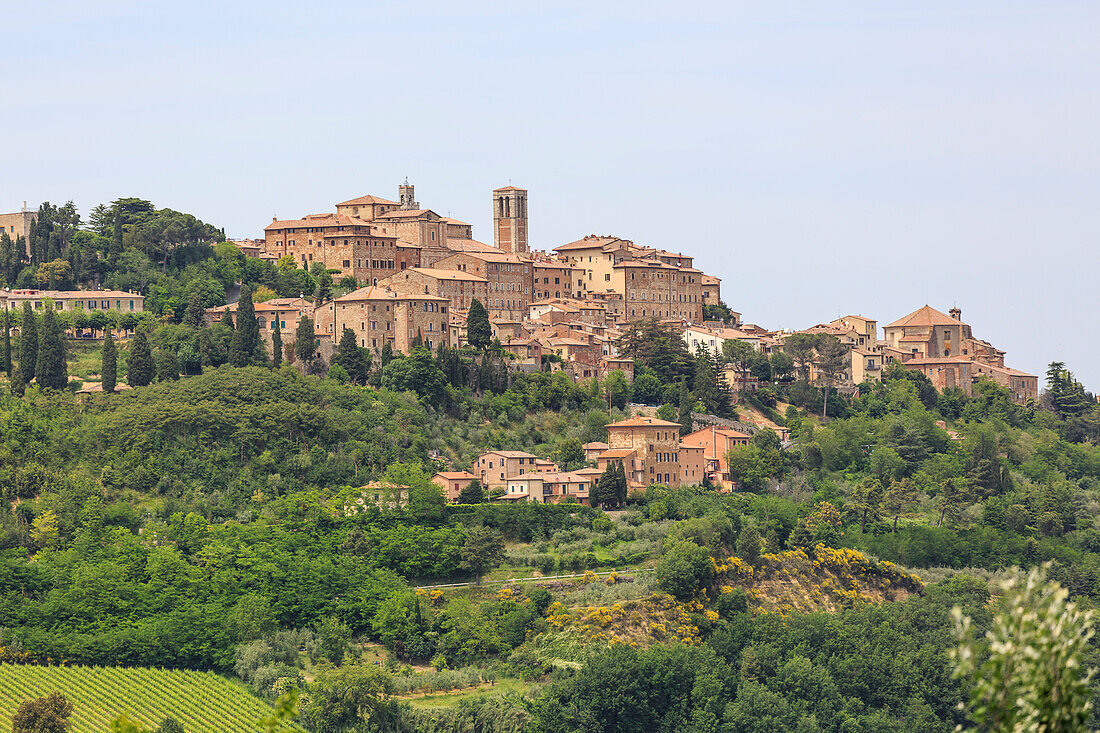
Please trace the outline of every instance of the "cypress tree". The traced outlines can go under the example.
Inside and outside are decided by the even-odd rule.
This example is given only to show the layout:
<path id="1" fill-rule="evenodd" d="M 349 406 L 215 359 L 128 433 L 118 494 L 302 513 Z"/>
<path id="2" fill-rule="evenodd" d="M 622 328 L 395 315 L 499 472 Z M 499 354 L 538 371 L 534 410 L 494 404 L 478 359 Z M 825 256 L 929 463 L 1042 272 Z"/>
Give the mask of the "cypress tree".
<path id="1" fill-rule="evenodd" d="M 64 345 L 57 322 L 54 309 L 50 306 L 44 312 L 40 330 L 38 350 L 35 373 L 35 379 L 43 389 L 60 390 L 67 385 L 67 372 Z"/>
<path id="2" fill-rule="evenodd" d="M 344 327 L 335 357 L 333 358 L 333 362 L 343 367 L 353 382 L 365 384 L 368 376 L 369 368 L 369 358 L 357 343 L 354 331 L 350 328 Z"/>
<path id="3" fill-rule="evenodd" d="M 273 324 L 274 330 L 272 336 L 272 368 L 276 370 L 280 368 L 282 363 L 282 357 L 283 345 L 280 326 L 277 313 Z"/>
<path id="4" fill-rule="evenodd" d="M 471 303 L 467 316 L 467 340 L 470 345 L 478 349 L 483 349 L 488 346 L 492 338 L 492 332 L 487 311 L 484 306 L 478 299 L 474 299 Z"/>
<path id="5" fill-rule="evenodd" d="M 314 358 L 316 351 L 315 335 L 313 321 L 308 317 L 304 316 L 300 318 L 296 331 L 296 336 L 295 351 L 298 357 L 303 363 L 303 367 Z"/>
<path id="6" fill-rule="evenodd" d="M 393 350 L 392 345 L 388 340 L 384 340 L 380 355 L 380 361 L 383 368 L 393 360 Z"/>
<path id="7" fill-rule="evenodd" d="M 692 432 L 693 426 L 692 410 L 693 404 L 692 396 L 685 383 L 681 383 L 681 387 L 678 420 L 681 424 L 680 433 L 681 437 L 686 435 Z"/>
<path id="8" fill-rule="evenodd" d="M 196 291 L 191 294 L 185 313 L 183 321 L 184 325 L 199 328 L 204 325 L 204 311 L 201 294 Z"/>
<path id="9" fill-rule="evenodd" d="M 224 314 L 221 323 L 227 328 L 231 330 L 235 329 L 235 326 L 232 312 L 227 310 Z"/>
<path id="10" fill-rule="evenodd" d="M 255 361 L 259 350 L 259 329 L 251 294 L 251 289 L 246 285 L 242 285 L 237 310 L 237 326 L 230 348 L 229 360 L 232 366 L 239 367 L 247 366 Z"/>
<path id="11" fill-rule="evenodd" d="M 0 351 L 0 365 L 5 373 L 10 376 L 12 369 L 11 337 L 10 332 L 10 316 L 9 311 L 5 308 L 3 315 L 3 332 L 2 351 Z"/>
<path id="12" fill-rule="evenodd" d="M 117 353 L 113 336 L 110 329 L 107 329 L 105 333 L 105 340 L 102 353 L 101 382 L 103 391 L 109 393 L 114 393 L 117 382 Z"/>
<path id="13" fill-rule="evenodd" d="M 143 330 L 139 330 L 136 335 L 131 345 L 127 373 L 128 382 L 132 387 L 145 386 L 152 382 L 155 368 L 147 333 Z"/>
<path id="14" fill-rule="evenodd" d="M 11 384 L 10 386 L 12 395 L 18 397 L 22 397 L 25 391 L 25 382 L 23 378 L 21 370 L 18 364 L 14 364 L 11 374 Z"/>
<path id="15" fill-rule="evenodd" d="M 37 319 L 29 301 L 25 301 L 24 305 L 20 332 L 19 353 L 19 367 L 24 379 L 33 378 L 37 364 L 38 342 Z"/>

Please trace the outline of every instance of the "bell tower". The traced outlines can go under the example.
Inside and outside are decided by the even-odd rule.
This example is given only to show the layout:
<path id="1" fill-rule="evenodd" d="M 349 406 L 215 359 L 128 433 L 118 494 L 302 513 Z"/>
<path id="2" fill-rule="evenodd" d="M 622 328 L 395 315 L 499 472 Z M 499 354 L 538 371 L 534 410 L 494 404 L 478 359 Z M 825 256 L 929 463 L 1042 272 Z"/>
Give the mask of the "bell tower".
<path id="1" fill-rule="evenodd" d="M 526 253 L 530 251 L 528 241 L 527 194 L 527 190 L 512 186 L 493 190 L 493 202 L 494 242 L 495 246 L 505 252 L 518 253 Z"/>
<path id="2" fill-rule="evenodd" d="M 399 201 L 401 210 L 419 210 L 419 204 L 415 200 L 414 187 L 406 178 L 403 184 L 399 185 Z"/>

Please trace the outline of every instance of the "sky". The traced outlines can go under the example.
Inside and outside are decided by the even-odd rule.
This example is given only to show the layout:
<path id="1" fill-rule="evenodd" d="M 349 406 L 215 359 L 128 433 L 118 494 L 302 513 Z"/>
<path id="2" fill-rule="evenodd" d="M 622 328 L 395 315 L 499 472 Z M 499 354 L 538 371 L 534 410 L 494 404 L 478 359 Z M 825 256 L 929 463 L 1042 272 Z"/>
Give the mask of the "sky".
<path id="1" fill-rule="evenodd" d="M 747 321 L 771 328 L 802 328 L 852 313 L 891 322 L 927 303 L 943 311 L 957 304 L 976 335 L 1007 351 L 1007 364 L 1041 376 L 1050 360 L 1064 361 L 1090 389 L 1100 392 L 1100 4 L 1093 2 L 638 2 L 364 2 L 48 0 L 19 4 L 3 0 L 6 34 L 0 49 L 3 89 L 0 211 L 72 199 L 85 214 L 95 204 L 130 195 L 191 213 L 237 237 L 259 237 L 270 220 L 333 210 L 335 202 L 370 193 L 393 199 L 406 176 L 423 207 L 473 223 L 475 238 L 491 242 L 490 191 L 508 183 L 529 189 L 530 243 L 546 250 L 594 232 L 695 255 L 697 267 L 722 278 L 722 298 Z"/>

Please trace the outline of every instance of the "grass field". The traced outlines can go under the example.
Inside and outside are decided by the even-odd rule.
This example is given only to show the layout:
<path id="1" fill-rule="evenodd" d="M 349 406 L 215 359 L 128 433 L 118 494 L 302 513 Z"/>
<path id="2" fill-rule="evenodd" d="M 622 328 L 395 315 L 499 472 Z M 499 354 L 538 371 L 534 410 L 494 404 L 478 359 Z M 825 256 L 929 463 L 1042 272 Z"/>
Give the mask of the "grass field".
<path id="1" fill-rule="evenodd" d="M 168 716 L 175 718 L 188 733 L 259 733 L 257 721 L 272 711 L 266 703 L 252 695 L 241 685 L 210 672 L 131 668 L 91 667 L 43 667 L 27 665 L 0 664 L 0 730 L 10 730 L 12 716 L 21 702 L 60 690 L 73 706 L 71 733 L 104 733 L 113 719 L 122 714 L 150 729 L 154 729 Z"/>

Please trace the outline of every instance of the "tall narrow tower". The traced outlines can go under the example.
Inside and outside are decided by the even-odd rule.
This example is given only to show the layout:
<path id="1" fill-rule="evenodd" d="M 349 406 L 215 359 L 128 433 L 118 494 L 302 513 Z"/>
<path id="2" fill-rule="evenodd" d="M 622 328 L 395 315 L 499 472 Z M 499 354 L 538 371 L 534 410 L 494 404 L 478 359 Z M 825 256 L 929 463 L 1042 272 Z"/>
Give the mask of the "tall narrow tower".
<path id="1" fill-rule="evenodd" d="M 496 247 L 506 252 L 519 253 L 529 253 L 527 209 L 527 190 L 516 187 L 509 186 L 493 190 L 494 243 Z"/>
<path id="2" fill-rule="evenodd" d="M 404 183 L 399 186 L 399 201 L 401 210 L 419 210 L 419 204 L 415 200 L 414 191 L 414 187 L 406 178 Z"/>

